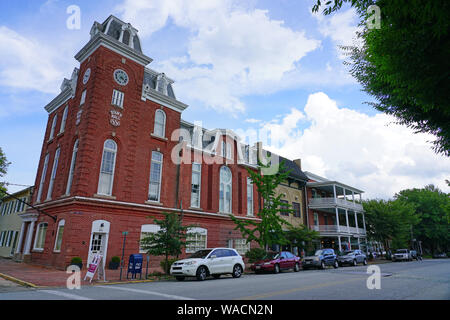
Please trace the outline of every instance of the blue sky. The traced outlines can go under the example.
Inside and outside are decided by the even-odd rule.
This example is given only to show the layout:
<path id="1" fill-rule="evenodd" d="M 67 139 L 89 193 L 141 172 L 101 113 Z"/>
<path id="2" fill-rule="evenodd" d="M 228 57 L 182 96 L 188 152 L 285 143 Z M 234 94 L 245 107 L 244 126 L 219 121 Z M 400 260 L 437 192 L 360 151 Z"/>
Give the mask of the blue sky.
<path id="1" fill-rule="evenodd" d="M 331 16 L 310 13 L 314 0 L 250 1 L 219 0 L 203 1 L 198 0 L 146 1 L 133 0 L 99 1 L 49 1 L 17 1 L 4 3 L 0 15 L 0 145 L 12 163 L 5 178 L 7 182 L 30 185 L 34 182 L 47 116 L 43 107 L 55 96 L 64 77 L 69 78 L 77 62 L 73 57 L 89 39 L 89 31 L 94 21 L 103 22 L 111 13 L 138 28 L 144 53 L 155 60 L 148 67 L 165 73 L 176 81 L 174 87 L 177 99 L 190 105 L 181 117 L 191 122 L 200 121 L 207 128 L 228 128 L 241 132 L 270 130 L 272 139 L 267 142 L 269 148 L 291 159 L 302 158 L 303 169 L 366 190 L 366 197 L 391 197 L 401 189 L 434 183 L 448 192 L 443 179 L 450 178 L 450 164 L 448 159 L 432 153 L 430 141 L 434 138 L 425 134 L 416 135 L 410 130 L 393 123 L 394 119 L 377 112 L 364 102 L 372 100 L 348 74 L 343 64 L 344 58 L 337 45 L 352 44 L 358 18 L 349 6 Z M 70 5 L 78 5 L 81 11 L 80 30 L 69 30 L 65 24 L 70 15 L 66 11 Z M 19 189 L 11 186 L 12 191 Z"/>

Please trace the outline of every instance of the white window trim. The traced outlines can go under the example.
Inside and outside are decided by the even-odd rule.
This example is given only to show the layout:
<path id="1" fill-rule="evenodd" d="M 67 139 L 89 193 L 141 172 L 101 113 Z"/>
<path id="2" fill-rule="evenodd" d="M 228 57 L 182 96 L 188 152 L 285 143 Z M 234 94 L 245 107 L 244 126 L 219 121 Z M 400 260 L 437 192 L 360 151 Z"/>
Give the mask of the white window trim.
<path id="1" fill-rule="evenodd" d="M 60 152 L 60 148 L 58 147 L 55 152 L 55 155 L 52 168 L 49 184 L 49 186 L 47 192 L 47 196 L 46 200 L 51 200 L 51 198 L 53 190 L 54 182 L 56 178 L 57 169 L 59 161 Z"/>
<path id="2" fill-rule="evenodd" d="M 186 232 L 188 234 L 192 233 L 195 234 L 199 234 L 203 236 L 204 234 L 205 238 L 205 241 L 204 248 L 198 249 L 189 249 L 186 245 L 185 252 L 188 253 L 193 253 L 199 250 L 208 248 L 208 231 L 206 228 L 196 227 L 191 227 L 193 228 L 189 228 Z M 187 235 L 186 238 L 188 237 Z"/>
<path id="3" fill-rule="evenodd" d="M 155 114 L 153 135 L 163 138 L 167 137 L 166 136 L 166 116 L 165 112 L 161 109 L 159 109 L 155 111 Z M 163 121 L 162 125 L 163 129 L 162 131 L 163 135 L 162 136 L 157 133 L 156 131 L 156 127 L 157 121 L 156 123 L 158 113 L 162 115 L 163 117 Z"/>
<path id="4" fill-rule="evenodd" d="M 160 231 L 160 226 L 155 224 L 146 224 L 141 226 L 140 241 L 141 241 L 143 237 L 142 236 L 143 233 L 156 233 Z M 141 249 L 141 244 L 139 241 L 139 253 L 146 253 L 146 251 Z"/>
<path id="5" fill-rule="evenodd" d="M 201 200 L 201 190 L 202 172 L 202 168 L 201 163 L 193 162 L 192 165 L 191 184 L 191 207 L 196 208 L 200 208 Z M 196 173 L 199 175 L 199 179 L 198 198 L 198 204 L 194 205 L 193 206 L 192 199 L 192 184 L 193 174 Z M 200 166 L 200 170 L 199 171 L 195 170 L 194 169 L 194 165 L 198 165 Z"/>
<path id="6" fill-rule="evenodd" d="M 112 194 L 113 187 L 114 183 L 115 171 L 115 167 L 117 158 L 118 148 L 117 144 L 114 140 L 110 139 L 108 139 L 106 140 L 105 140 L 102 152 L 102 157 L 100 167 L 99 177 L 98 182 L 98 186 L 97 193 L 101 195 L 111 196 Z M 113 141 L 116 146 L 116 150 L 108 149 L 110 151 L 114 151 L 115 155 L 114 156 L 113 168 L 112 173 L 112 178 L 111 183 L 109 187 L 109 193 L 105 194 L 106 193 L 100 193 L 100 179 L 102 172 L 101 173 L 102 169 L 103 161 L 105 149 L 105 145 L 108 140 L 110 140 Z"/>
<path id="7" fill-rule="evenodd" d="M 48 141 L 51 141 L 54 137 L 58 115 L 56 113 L 54 117 L 53 117 L 51 129 Z"/>
<path id="8" fill-rule="evenodd" d="M 74 144 L 72 155 L 72 157 L 69 170 L 69 174 L 67 183 L 66 188 L 66 195 L 69 195 L 71 190 L 73 179 L 74 171 L 76 163 L 76 158 L 78 154 L 79 143 L 79 139 L 77 139 Z"/>
<path id="9" fill-rule="evenodd" d="M 222 213 L 231 214 L 233 210 L 232 209 L 232 205 L 233 201 L 232 197 L 233 191 L 233 186 L 232 188 L 233 182 L 233 175 L 231 170 L 226 166 L 222 166 L 219 171 L 219 212 Z M 230 173 L 231 177 L 229 184 L 230 185 L 230 195 L 229 212 L 225 211 L 226 192 L 226 188 L 225 188 L 228 184 L 224 184 L 223 201 L 224 201 L 223 206 L 223 211 L 220 210 L 220 186 L 222 183 L 221 179 L 221 175 L 220 170 L 221 172 L 222 168 L 227 168 Z"/>
<path id="10" fill-rule="evenodd" d="M 81 95 L 80 102 L 80 107 L 85 104 L 86 93 L 86 89 L 84 90 L 83 90 Z"/>
<path id="11" fill-rule="evenodd" d="M 164 157 L 163 153 L 162 153 L 158 151 L 152 151 L 151 156 L 151 166 L 150 171 L 149 184 L 148 201 L 152 202 L 160 202 L 161 196 L 162 175 L 163 169 Z M 155 201 L 156 200 L 151 200 L 149 199 L 150 193 L 151 172 L 152 165 L 154 161 L 156 162 L 160 162 L 161 166 L 159 177 L 159 178 L 158 199 Z M 161 161 L 153 160 L 153 153 L 156 152 L 160 154 L 161 154 Z"/>
<path id="12" fill-rule="evenodd" d="M 45 178 L 47 173 L 49 157 L 49 153 L 47 153 L 45 157 L 43 169 L 41 175 L 41 176 L 38 193 L 36 201 L 39 202 L 40 202 L 42 194 L 43 184 L 44 186 Z"/>
<path id="13" fill-rule="evenodd" d="M 46 233 L 48 229 L 48 223 L 42 222 L 43 223 L 39 223 L 36 229 L 36 232 L 33 247 L 33 251 L 44 251 L 45 243 Z M 47 225 L 47 229 L 44 235 L 44 244 L 43 248 L 37 248 L 36 246 L 39 235 L 39 230 L 41 226 L 46 225 Z"/>
<path id="14" fill-rule="evenodd" d="M 254 188 L 253 183 L 252 183 L 250 178 L 248 176 L 247 179 L 247 215 L 250 216 L 254 216 Z M 249 208 L 249 202 L 248 191 L 250 186 L 251 188 L 251 205 Z M 252 210 L 249 210 L 250 209 Z"/>
<path id="15" fill-rule="evenodd" d="M 61 241 L 60 249 L 56 249 L 58 240 L 59 232 L 60 232 L 60 228 L 61 226 L 65 226 L 65 220 L 63 219 L 58 222 L 56 237 L 55 236 L 54 250 L 52 251 L 57 252 L 61 252 L 62 242 L 62 238 Z M 63 236 L 64 234 L 64 229 L 63 231 Z"/>
<path id="16" fill-rule="evenodd" d="M 67 104 L 63 112 L 63 116 L 61 121 L 60 130 L 59 134 L 63 133 L 65 131 L 65 127 L 67 119 L 68 113 L 68 106 Z"/>
<path id="17" fill-rule="evenodd" d="M 125 94 L 121 91 L 114 89 L 113 88 L 113 93 L 112 100 L 111 104 L 115 106 L 119 107 L 123 109 L 124 95 Z"/>

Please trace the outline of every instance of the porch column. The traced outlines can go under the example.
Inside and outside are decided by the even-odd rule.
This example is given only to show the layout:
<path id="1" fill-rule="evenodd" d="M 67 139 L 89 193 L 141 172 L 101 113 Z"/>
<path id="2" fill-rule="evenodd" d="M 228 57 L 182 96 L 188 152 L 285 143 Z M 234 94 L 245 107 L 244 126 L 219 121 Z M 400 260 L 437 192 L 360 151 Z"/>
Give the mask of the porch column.
<path id="1" fill-rule="evenodd" d="M 22 221 L 21 230 L 20 229 L 19 239 L 15 253 L 20 253 L 20 252 L 22 245 L 26 222 L 24 221 Z"/>
<path id="2" fill-rule="evenodd" d="M 333 189 L 334 199 L 338 198 L 337 197 L 336 192 L 336 187 L 333 183 Z M 335 201 L 336 203 L 336 200 Z"/>
<path id="3" fill-rule="evenodd" d="M 348 240 L 349 248 L 347 249 L 352 250 L 351 247 L 351 237 L 348 237 Z"/>
<path id="4" fill-rule="evenodd" d="M 360 238 L 359 237 L 357 238 L 358 242 L 358 250 L 362 249 L 360 247 Z"/>
<path id="5" fill-rule="evenodd" d="M 364 212 L 362 212 L 362 216 L 363 222 L 364 233 L 366 234 L 366 230 L 365 217 Z"/>
<path id="6" fill-rule="evenodd" d="M 35 221 L 31 221 L 31 222 L 28 227 L 27 231 L 27 235 L 24 252 L 24 255 L 26 255 L 30 254 L 31 243 L 32 239 L 32 234 L 34 229 Z"/>
<path id="7" fill-rule="evenodd" d="M 355 204 L 355 200 L 354 191 L 352 191 L 352 198 L 353 204 Z"/>
<path id="8" fill-rule="evenodd" d="M 341 241 L 341 237 L 339 235 L 338 237 L 338 244 L 339 248 L 338 246 L 340 252 L 341 251 L 342 251 Z"/>
<path id="9" fill-rule="evenodd" d="M 354 211 L 355 215 L 355 228 L 356 226 L 357 233 L 359 233 L 358 222 L 357 216 L 357 212 L 355 211 Z"/>
<path id="10" fill-rule="evenodd" d="M 348 200 L 346 198 L 346 195 L 345 188 L 341 188 L 343 189 L 343 192 L 344 200 Z"/>
<path id="11" fill-rule="evenodd" d="M 336 207 L 335 209 L 336 215 L 337 231 L 338 232 L 340 232 L 339 219 L 338 208 Z"/>
<path id="12" fill-rule="evenodd" d="M 347 209 L 345 210 L 346 216 L 346 223 L 347 227 L 347 231 L 348 233 L 350 229 L 349 228 L 348 212 L 348 210 Z"/>

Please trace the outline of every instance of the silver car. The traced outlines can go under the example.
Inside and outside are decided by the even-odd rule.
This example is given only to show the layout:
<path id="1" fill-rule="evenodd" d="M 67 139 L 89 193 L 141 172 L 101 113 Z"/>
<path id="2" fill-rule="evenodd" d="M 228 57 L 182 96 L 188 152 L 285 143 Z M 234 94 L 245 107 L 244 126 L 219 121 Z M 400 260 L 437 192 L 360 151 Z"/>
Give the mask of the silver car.
<path id="1" fill-rule="evenodd" d="M 339 266 L 347 265 L 351 265 L 355 266 L 360 263 L 364 265 L 367 265 L 367 258 L 365 254 L 360 250 L 351 250 L 349 251 L 344 251 L 342 255 L 338 256 L 338 260 Z"/>
<path id="2" fill-rule="evenodd" d="M 398 249 L 392 256 L 392 261 L 412 261 L 412 256 L 410 250 L 406 249 Z"/>

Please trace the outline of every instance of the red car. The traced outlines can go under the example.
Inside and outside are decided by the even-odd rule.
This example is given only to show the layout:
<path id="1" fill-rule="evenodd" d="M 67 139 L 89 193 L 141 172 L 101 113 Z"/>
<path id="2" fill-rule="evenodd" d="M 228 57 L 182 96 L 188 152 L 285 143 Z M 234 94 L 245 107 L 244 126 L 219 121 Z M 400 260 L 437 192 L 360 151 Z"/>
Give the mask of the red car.
<path id="1" fill-rule="evenodd" d="M 266 271 L 275 272 L 273 273 L 278 273 L 282 270 L 292 269 L 296 272 L 300 271 L 301 266 L 301 262 L 300 257 L 296 256 L 290 252 L 286 251 L 280 252 L 271 252 L 267 254 L 266 258 L 260 261 L 253 263 L 250 268 L 256 273 L 260 273 Z"/>

